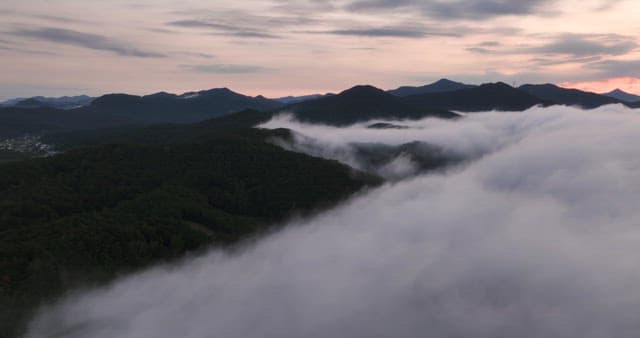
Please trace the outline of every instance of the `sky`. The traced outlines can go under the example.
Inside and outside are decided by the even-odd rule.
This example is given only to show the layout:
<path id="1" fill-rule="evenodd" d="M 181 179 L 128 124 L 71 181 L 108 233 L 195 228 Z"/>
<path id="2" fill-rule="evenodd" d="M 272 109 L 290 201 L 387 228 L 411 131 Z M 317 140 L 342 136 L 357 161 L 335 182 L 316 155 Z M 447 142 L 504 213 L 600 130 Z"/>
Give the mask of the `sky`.
<path id="1" fill-rule="evenodd" d="M 634 93 L 640 93 L 640 50 L 637 37 L 640 32 L 640 2 L 633 0 L 422 0 L 245 0 L 241 1 L 209 0 L 23 0 L 0 2 L 0 99 L 38 95 L 52 96 L 120 92 L 147 94 L 160 91 L 178 93 L 224 86 L 249 95 L 279 96 L 334 92 L 359 84 L 370 84 L 387 89 L 405 85 L 423 85 L 444 77 L 473 84 L 500 81 L 515 84 L 548 82 L 600 92 L 619 88 Z"/>

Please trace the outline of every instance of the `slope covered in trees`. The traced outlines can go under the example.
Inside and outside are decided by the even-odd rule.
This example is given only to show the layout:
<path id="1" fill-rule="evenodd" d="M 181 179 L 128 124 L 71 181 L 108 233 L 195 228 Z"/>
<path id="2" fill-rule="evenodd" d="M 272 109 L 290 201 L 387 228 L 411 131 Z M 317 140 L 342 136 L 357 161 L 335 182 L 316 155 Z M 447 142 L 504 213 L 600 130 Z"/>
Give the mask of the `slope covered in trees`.
<path id="1" fill-rule="evenodd" d="M 36 305 L 79 285 L 104 282 L 120 274 L 214 245 L 229 245 L 264 232 L 290 215 L 309 212 L 332 205 L 367 186 L 379 184 L 380 180 L 335 162 L 286 151 L 265 141 L 273 136 L 289 137 L 287 130 L 264 131 L 240 127 L 262 115 L 246 111 L 233 119 L 214 120 L 191 126 L 167 126 L 137 130 L 113 130 L 93 139 L 93 146 L 72 148 L 73 144 L 82 143 L 83 138 L 62 137 L 72 149 L 54 157 L 0 165 L 0 309 L 1 336 L 15 336 Z M 171 135 L 165 139 L 156 137 L 164 134 Z"/>

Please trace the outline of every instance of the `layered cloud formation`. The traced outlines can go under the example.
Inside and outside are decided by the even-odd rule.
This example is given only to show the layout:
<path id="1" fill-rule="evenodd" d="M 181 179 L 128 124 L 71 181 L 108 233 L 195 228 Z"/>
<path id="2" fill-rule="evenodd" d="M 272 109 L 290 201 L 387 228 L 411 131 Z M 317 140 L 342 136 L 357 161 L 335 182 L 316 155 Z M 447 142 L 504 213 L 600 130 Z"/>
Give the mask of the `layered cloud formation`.
<path id="1" fill-rule="evenodd" d="M 119 281 L 106 288 L 78 294 L 42 311 L 32 322 L 28 337 L 281 337 L 584 337 L 636 337 L 640 329 L 640 256 L 637 249 L 640 244 L 640 209 L 636 207 L 640 189 L 640 120 L 637 113 L 614 105 L 589 112 L 560 107 L 538 108 L 522 113 L 491 113 L 470 115 L 456 122 L 432 120 L 395 122 L 410 129 L 369 130 L 359 125 L 341 129 L 304 125 L 279 118 L 267 125 L 292 127 L 300 134 L 336 149 L 357 142 L 396 145 L 420 139 L 445 151 L 477 158 L 451 171 L 415 176 L 362 194 L 342 206 L 309 219 L 292 221 L 287 228 L 235 253 L 215 252 L 174 266 L 160 267 Z"/>

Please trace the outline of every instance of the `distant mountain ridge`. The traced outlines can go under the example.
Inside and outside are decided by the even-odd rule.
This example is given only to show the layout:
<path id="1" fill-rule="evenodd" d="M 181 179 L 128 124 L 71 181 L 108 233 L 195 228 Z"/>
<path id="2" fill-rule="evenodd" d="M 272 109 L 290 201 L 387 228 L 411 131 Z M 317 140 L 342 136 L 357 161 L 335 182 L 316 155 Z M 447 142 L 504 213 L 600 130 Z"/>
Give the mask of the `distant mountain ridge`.
<path id="1" fill-rule="evenodd" d="M 442 109 L 466 112 L 489 111 L 493 110 L 508 111 L 522 111 L 537 105 L 550 105 L 551 103 L 510 86 L 502 82 L 484 84 L 477 87 L 463 89 L 455 91 L 442 92 L 413 95 L 402 98 L 403 102 L 414 107 L 424 109 Z"/>
<path id="2" fill-rule="evenodd" d="M 237 93 L 227 88 L 216 88 L 195 92 L 190 92 L 179 95 L 161 92 L 144 96 L 139 96 L 124 94 L 108 94 L 94 100 L 88 109 L 93 111 L 110 112 L 120 116 L 124 116 L 135 121 L 166 123 L 184 123 L 195 122 L 227 114 L 246 109 L 271 110 L 283 105 L 276 101 L 267 99 L 261 96 L 252 97 Z"/>
<path id="3" fill-rule="evenodd" d="M 279 102 L 283 104 L 293 104 L 311 100 L 323 97 L 324 96 L 329 95 L 331 94 L 322 95 L 324 94 L 310 94 L 312 95 L 294 96 L 289 96 L 272 99 Z"/>
<path id="4" fill-rule="evenodd" d="M 426 85 L 417 87 L 411 86 L 403 86 L 393 90 L 389 90 L 388 92 L 393 95 L 401 97 L 430 93 L 448 92 L 453 91 L 477 87 L 478 86 L 465 84 L 460 82 L 456 82 L 448 79 L 441 79 L 433 83 Z"/>
<path id="5" fill-rule="evenodd" d="M 373 119 L 413 119 L 431 116 L 445 118 L 459 116 L 451 111 L 474 112 L 497 110 L 508 111 L 522 111 L 535 106 L 568 105 L 591 109 L 607 104 L 623 104 L 631 108 L 640 108 L 640 101 L 630 102 L 604 95 L 559 87 L 553 84 L 525 85 L 515 88 L 502 82 L 485 84 L 478 86 L 443 79 L 422 87 L 402 87 L 405 92 L 395 95 L 388 91 L 366 85 L 356 86 L 337 94 L 315 95 L 280 98 L 288 104 L 261 96 L 247 96 L 225 88 L 220 88 L 176 94 L 162 92 L 141 96 L 125 94 L 109 94 L 96 98 L 84 96 L 60 98 L 60 102 L 78 104 L 80 100 L 91 101 L 86 106 L 67 109 L 41 105 L 39 97 L 19 101 L 15 100 L 8 102 L 14 106 L 0 108 L 0 139 L 22 136 L 26 133 L 40 134 L 49 132 L 172 123 L 192 123 L 249 109 L 260 111 L 266 116 L 283 112 L 289 112 L 302 121 L 335 125 L 346 125 Z M 426 93 L 403 96 L 408 90 L 431 91 Z M 621 95 L 623 91 L 613 91 L 610 95 Z M 626 96 L 627 101 L 635 98 Z"/>
<path id="6" fill-rule="evenodd" d="M 608 104 L 622 103 L 620 101 L 614 98 L 580 90 L 564 88 L 551 84 L 547 84 L 533 85 L 527 84 L 519 87 L 518 89 L 547 101 L 562 105 L 574 106 L 578 106 L 585 109 L 593 109 Z"/>
<path id="7" fill-rule="evenodd" d="M 0 103 L 0 107 L 12 107 L 12 106 L 25 108 L 46 107 L 61 109 L 71 109 L 85 106 L 91 103 L 94 98 L 86 95 L 81 95 L 77 96 L 49 97 L 38 96 L 27 98 L 17 98 L 8 100 Z"/>
<path id="8" fill-rule="evenodd" d="M 423 110 L 407 104 L 397 97 L 381 89 L 367 85 L 358 85 L 333 96 L 328 96 L 287 106 L 280 110 L 284 112 L 290 112 L 299 120 L 307 122 L 335 125 L 347 125 L 374 119 L 415 119 L 430 116 L 448 118 L 458 117 L 458 115 L 445 111 L 436 109 Z"/>
<path id="9" fill-rule="evenodd" d="M 73 109 L 61 110 L 48 107 L 21 107 L 17 106 L 0 108 L 0 138 L 16 137 L 28 133 L 36 134 L 57 131 L 106 128 L 124 126 L 139 126 L 152 124 L 173 123 L 189 123 L 201 121 L 247 109 L 253 109 L 261 111 L 269 111 L 282 106 L 279 102 L 267 99 L 261 96 L 253 97 L 243 95 L 226 88 L 218 88 L 196 92 L 192 92 L 179 95 L 163 92 L 142 96 L 123 94 L 109 94 L 96 98 L 87 106 Z"/>

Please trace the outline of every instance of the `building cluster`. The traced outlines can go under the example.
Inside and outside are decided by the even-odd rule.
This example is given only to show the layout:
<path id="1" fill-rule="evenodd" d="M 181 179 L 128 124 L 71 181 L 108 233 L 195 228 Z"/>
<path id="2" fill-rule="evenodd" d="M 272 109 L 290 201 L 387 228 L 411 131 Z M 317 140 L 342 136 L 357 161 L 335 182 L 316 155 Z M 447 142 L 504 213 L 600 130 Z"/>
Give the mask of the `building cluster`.
<path id="1" fill-rule="evenodd" d="M 31 154 L 35 156 L 50 156 L 56 153 L 52 145 L 42 143 L 40 137 L 32 135 L 24 135 L 24 136 L 2 140 L 0 142 L 0 150 L 18 152 L 22 153 Z"/>

